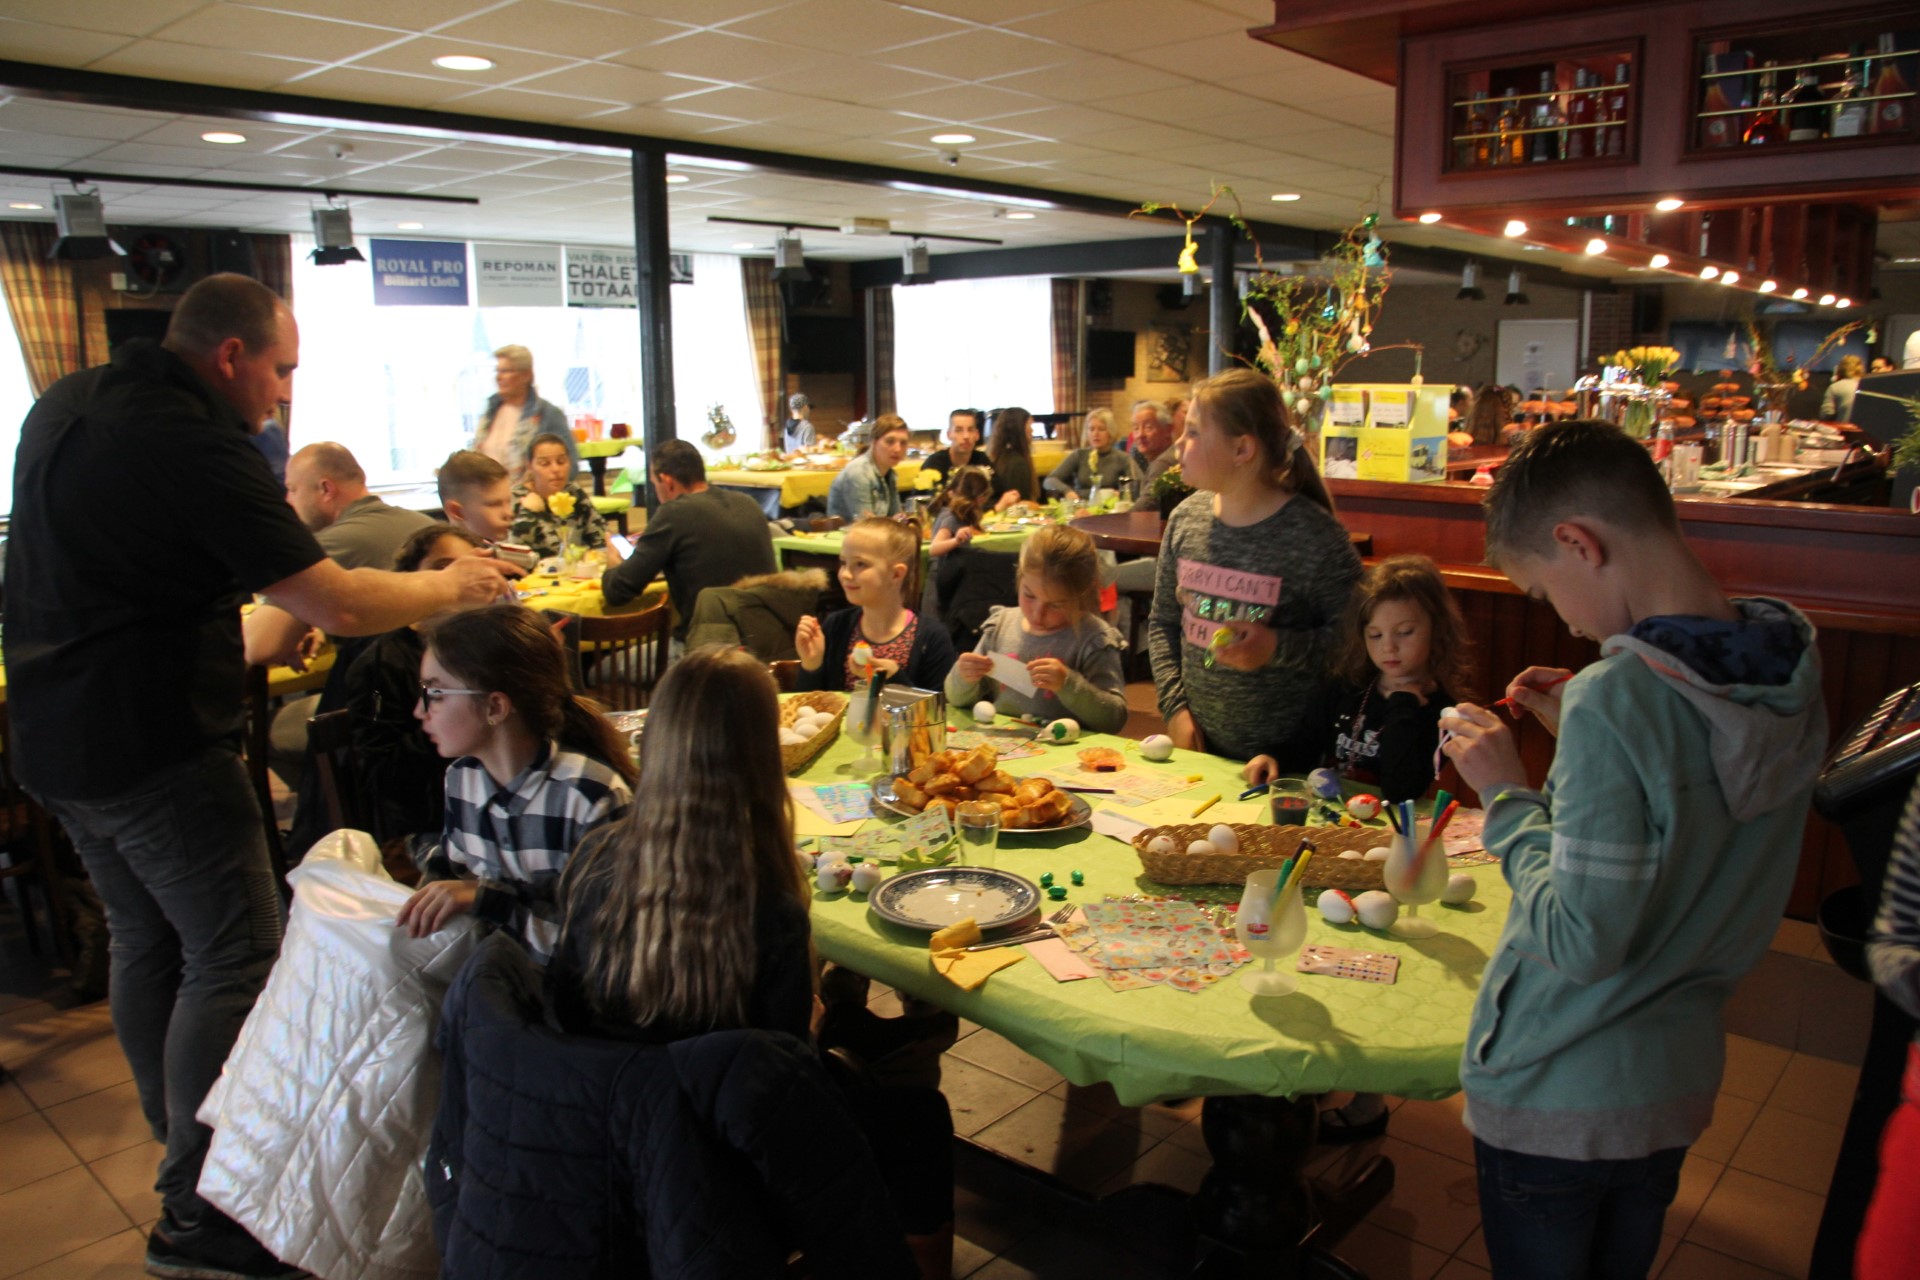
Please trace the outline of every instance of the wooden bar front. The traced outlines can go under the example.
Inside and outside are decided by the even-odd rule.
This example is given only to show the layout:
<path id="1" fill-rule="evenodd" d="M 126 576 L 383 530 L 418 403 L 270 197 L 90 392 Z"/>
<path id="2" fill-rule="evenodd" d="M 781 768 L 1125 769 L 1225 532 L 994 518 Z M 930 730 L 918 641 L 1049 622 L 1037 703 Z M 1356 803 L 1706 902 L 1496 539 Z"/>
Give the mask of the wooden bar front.
<path id="1" fill-rule="evenodd" d="M 1801 607 L 1818 627 L 1830 735 L 1838 735 L 1872 710 L 1888 691 L 1920 679 L 1920 519 L 1894 510 L 1779 502 L 1681 499 L 1676 502 L 1683 533 L 1698 556 L 1731 595 L 1771 595 Z M 1597 655 L 1593 644 L 1574 638 L 1549 606 L 1523 598 L 1497 571 L 1484 566 L 1483 488 L 1452 483 L 1418 485 L 1329 480 L 1344 525 L 1371 534 L 1374 555 L 1427 554 L 1441 564 L 1466 616 L 1483 685 L 1495 687 L 1530 664 L 1578 667 Z M 1810 818 L 1789 914 L 1809 920 L 1822 897 L 1856 879 L 1839 830 L 1816 817 Z M 1519 729 L 1523 757 L 1536 777 L 1543 777 L 1553 744 L 1529 719 Z"/>

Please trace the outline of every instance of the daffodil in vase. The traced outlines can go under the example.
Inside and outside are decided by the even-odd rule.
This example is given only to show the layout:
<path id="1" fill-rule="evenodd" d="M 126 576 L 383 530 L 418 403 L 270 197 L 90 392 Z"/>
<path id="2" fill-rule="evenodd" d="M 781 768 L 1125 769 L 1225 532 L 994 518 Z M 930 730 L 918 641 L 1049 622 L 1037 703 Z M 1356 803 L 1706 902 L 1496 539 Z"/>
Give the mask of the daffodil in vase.
<path id="1" fill-rule="evenodd" d="M 575 557 L 576 549 L 573 544 L 574 526 L 571 519 L 576 508 L 576 498 L 564 489 L 547 497 L 547 509 L 559 521 L 559 557 L 563 566 L 570 564 Z"/>

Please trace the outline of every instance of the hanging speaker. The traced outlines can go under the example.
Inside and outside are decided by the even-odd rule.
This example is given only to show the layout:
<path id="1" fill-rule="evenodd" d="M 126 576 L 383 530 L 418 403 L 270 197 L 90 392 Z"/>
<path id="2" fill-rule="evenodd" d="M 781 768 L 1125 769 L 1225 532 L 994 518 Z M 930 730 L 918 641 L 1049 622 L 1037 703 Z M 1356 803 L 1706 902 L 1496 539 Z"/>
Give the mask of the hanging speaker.
<path id="1" fill-rule="evenodd" d="M 924 243 L 911 242 L 902 250 L 902 270 L 907 283 L 915 283 L 918 277 L 930 276 L 930 251 Z"/>

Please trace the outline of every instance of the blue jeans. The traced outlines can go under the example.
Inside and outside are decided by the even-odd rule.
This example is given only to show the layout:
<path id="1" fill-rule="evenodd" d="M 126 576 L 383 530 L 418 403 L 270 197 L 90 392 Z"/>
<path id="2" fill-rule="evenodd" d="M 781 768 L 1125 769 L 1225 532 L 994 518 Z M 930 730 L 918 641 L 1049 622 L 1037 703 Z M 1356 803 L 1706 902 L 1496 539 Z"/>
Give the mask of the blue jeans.
<path id="1" fill-rule="evenodd" d="M 1483 1232 L 1495 1280 L 1645 1280 L 1657 1254 L 1665 1212 L 1676 1194 L 1685 1148 L 1670 1148 L 1639 1159 L 1585 1162 L 1524 1154 L 1496 1148 L 1474 1141 Z"/>
<path id="2" fill-rule="evenodd" d="M 270 866 L 259 807 L 237 753 L 213 748 L 147 778 L 127 792 L 102 801 L 46 800 L 75 845 L 104 904 L 109 928 L 111 1013 L 118 1038 L 132 1069 L 143 1113 L 156 1139 L 166 1144 L 155 1184 L 172 1219 L 194 1225 L 215 1211 L 195 1191 L 212 1132 L 194 1118 L 268 976 L 283 937 L 284 909 Z"/>

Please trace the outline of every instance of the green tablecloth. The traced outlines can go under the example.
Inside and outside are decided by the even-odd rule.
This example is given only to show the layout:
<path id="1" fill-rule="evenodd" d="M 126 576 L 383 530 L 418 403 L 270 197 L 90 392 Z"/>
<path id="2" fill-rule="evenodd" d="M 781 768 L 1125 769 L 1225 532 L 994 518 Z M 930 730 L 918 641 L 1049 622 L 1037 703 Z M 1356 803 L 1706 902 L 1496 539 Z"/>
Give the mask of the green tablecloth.
<path id="1" fill-rule="evenodd" d="M 1281 1096 L 1353 1089 L 1432 1099 L 1458 1091 L 1458 1071 L 1472 1000 L 1507 913 L 1510 895 L 1496 865 L 1470 868 L 1479 885 L 1478 902 L 1466 908 L 1426 906 L 1443 931 L 1424 943 L 1324 923 L 1310 905 L 1308 942 L 1393 953 L 1403 959 L 1393 986 L 1304 974 L 1297 994 L 1256 1000 L 1231 977 L 1195 995 L 1162 986 L 1117 993 L 1097 978 L 1058 984 L 1031 957 L 996 973 L 974 992 L 962 992 L 930 969 L 926 935 L 888 925 L 870 913 L 863 895 L 816 897 L 812 910 L 814 940 L 821 954 L 999 1032 L 1079 1085 L 1108 1081 L 1125 1105 L 1196 1095 L 1245 1094 Z M 1006 840 L 998 864 L 1036 881 L 1047 870 L 1065 885 L 1073 868 L 1086 872 L 1086 886 L 1069 889 L 1069 902 L 1091 903 L 1110 895 L 1150 892 L 1193 895 L 1146 882 L 1132 847 L 1084 829 L 1069 834 Z M 1232 800 L 1242 788 L 1236 763 L 1182 751 L 1169 763 L 1155 765 L 1129 752 L 1127 768 L 1204 777 L 1194 789 L 1132 811 L 1156 823 L 1182 821 L 1210 794 L 1224 795 L 1205 818 L 1223 821 L 1260 821 L 1261 805 Z M 859 749 L 842 736 L 799 778 L 800 783 L 846 781 Z M 1088 744 L 1122 746 L 1121 738 L 1091 737 L 1005 766 L 1018 777 L 1063 761 Z M 797 807 L 800 835 L 854 831 Z"/>

